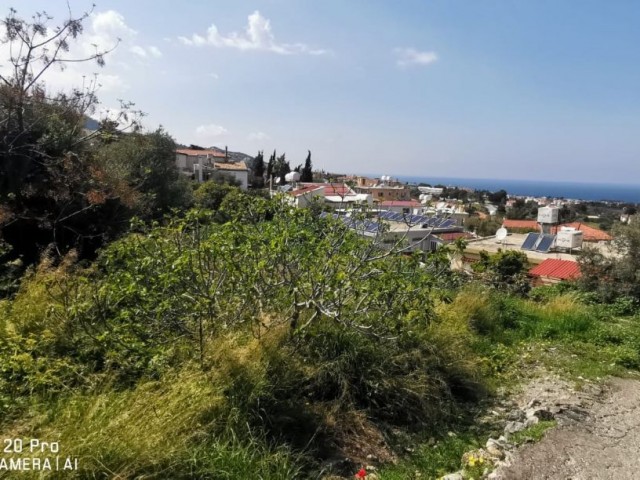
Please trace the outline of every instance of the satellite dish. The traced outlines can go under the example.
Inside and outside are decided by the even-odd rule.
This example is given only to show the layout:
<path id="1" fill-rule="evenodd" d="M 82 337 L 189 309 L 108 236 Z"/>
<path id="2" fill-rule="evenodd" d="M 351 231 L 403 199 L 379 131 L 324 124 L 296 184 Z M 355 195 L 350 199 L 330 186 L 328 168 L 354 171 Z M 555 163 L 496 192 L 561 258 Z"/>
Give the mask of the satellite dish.
<path id="1" fill-rule="evenodd" d="M 503 227 L 500 227 L 496 232 L 495 236 L 496 240 L 501 241 L 505 239 L 507 237 L 508 233 L 507 229 Z"/>

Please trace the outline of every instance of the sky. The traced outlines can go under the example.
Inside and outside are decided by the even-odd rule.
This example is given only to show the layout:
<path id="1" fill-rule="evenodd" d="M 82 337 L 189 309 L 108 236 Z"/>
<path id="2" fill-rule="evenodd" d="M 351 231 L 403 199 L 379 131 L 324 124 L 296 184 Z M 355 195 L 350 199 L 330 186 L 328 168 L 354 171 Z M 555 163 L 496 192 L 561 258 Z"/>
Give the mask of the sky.
<path id="1" fill-rule="evenodd" d="M 95 116 L 117 111 L 120 99 L 136 103 L 134 107 L 146 113 L 143 126 L 152 131 L 161 125 L 180 143 L 223 147 L 253 155 L 259 151 L 284 153 L 293 166 L 303 162 L 311 149 L 314 167 L 330 171 L 376 175 L 640 183 L 640 15 L 640 1 L 532 0 L 436 0 L 252 0 L 191 0 L 183 3 L 172 0 L 98 0 L 70 54 L 82 56 L 96 47 L 116 49 L 106 56 L 104 68 L 82 62 L 50 71 L 44 81 L 53 89 L 68 89 L 98 75 L 100 107 Z M 3 15 L 11 6 L 26 18 L 43 9 L 53 17 L 52 27 L 70 15 L 66 0 L 0 0 Z M 91 9 L 92 1 L 68 0 L 73 15 Z M 0 70 L 6 65 L 7 45 L 0 45 Z"/>

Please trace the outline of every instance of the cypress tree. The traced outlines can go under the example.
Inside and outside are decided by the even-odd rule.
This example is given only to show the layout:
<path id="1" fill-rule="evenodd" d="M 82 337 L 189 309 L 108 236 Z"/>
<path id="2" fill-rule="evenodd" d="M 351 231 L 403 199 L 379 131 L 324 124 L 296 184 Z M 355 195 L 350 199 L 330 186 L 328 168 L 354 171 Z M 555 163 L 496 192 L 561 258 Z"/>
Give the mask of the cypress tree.
<path id="1" fill-rule="evenodd" d="M 303 182 L 311 182 L 313 181 L 313 177 L 311 157 L 311 153 L 312 152 L 308 151 L 308 155 L 305 161 L 304 167 L 302 168 L 300 181 Z"/>

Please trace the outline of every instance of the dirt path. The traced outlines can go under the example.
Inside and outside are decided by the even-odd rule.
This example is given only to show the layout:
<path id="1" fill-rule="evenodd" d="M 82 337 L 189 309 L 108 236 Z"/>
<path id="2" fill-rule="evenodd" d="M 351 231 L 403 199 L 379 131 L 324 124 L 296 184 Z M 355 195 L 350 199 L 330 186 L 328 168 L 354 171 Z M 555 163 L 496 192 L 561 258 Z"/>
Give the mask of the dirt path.
<path id="1" fill-rule="evenodd" d="M 518 479 L 528 480 L 548 479 L 561 480 L 640 479 L 640 381 L 627 379 L 611 379 L 603 390 L 595 386 L 583 392 L 573 392 L 554 381 L 535 385 L 523 395 L 522 401 L 530 401 L 532 397 L 552 400 L 557 410 L 558 427 L 548 432 L 540 442 L 520 448 L 508 459 L 508 464 L 499 468 L 492 477 L 505 480 Z"/>

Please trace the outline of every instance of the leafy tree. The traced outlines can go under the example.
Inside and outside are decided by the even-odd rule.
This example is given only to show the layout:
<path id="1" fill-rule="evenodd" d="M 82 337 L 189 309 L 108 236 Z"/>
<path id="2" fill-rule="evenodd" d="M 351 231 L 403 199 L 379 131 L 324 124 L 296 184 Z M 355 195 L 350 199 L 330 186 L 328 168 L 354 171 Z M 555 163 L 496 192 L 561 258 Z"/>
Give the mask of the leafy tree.
<path id="1" fill-rule="evenodd" d="M 596 292 L 603 301 L 610 302 L 619 297 L 630 297 L 640 302 L 640 223 L 634 221 L 628 225 L 619 225 L 615 228 L 611 252 L 607 254 L 600 249 L 585 247 L 579 258 L 581 273 L 580 285 L 586 290 Z"/>
<path id="2" fill-rule="evenodd" d="M 527 277 L 528 261 L 526 256 L 523 252 L 515 250 L 508 250 L 504 251 L 500 250 L 496 255 L 490 255 L 485 252 L 481 252 L 481 257 L 479 262 L 473 264 L 473 268 L 476 272 L 481 274 L 483 279 L 492 286 L 513 293 L 523 295 L 527 293 L 530 289 L 530 284 Z"/>
<path id="3" fill-rule="evenodd" d="M 62 254 L 70 248 L 78 247 L 81 255 L 91 255 L 104 239 L 111 237 L 127 225 L 121 214 L 129 208 L 123 202 L 123 182 L 113 183 L 100 165 L 91 162 L 91 140 L 99 137 L 101 131 L 86 133 L 83 128 L 87 115 L 94 111 L 97 101 L 94 82 L 82 90 L 50 95 L 43 82 L 43 76 L 51 67 L 64 65 L 70 62 L 94 61 L 101 67 L 108 51 L 96 49 L 94 53 L 83 58 L 68 56 L 70 45 L 83 31 L 82 22 L 88 18 L 89 12 L 77 18 L 71 17 L 57 27 L 49 25 L 51 18 L 44 13 L 37 13 L 28 21 L 18 17 L 12 9 L 0 23 L 5 35 L 0 42 L 9 56 L 0 62 L 9 66 L 9 73 L 0 75 L 0 198 L 4 213 L 0 219 L 0 233 L 12 250 L 14 258 L 21 257 L 27 265 L 36 261 L 45 247 L 52 244 L 55 252 Z M 116 121 L 130 121 L 128 126 L 136 126 L 136 121 L 125 111 Z"/>
<path id="4" fill-rule="evenodd" d="M 512 207 L 507 210 L 506 217 L 510 219 L 533 219 L 537 217 L 537 212 L 539 207 L 536 201 L 526 201 L 522 199 L 516 199 Z"/>
<path id="5" fill-rule="evenodd" d="M 507 192 L 503 189 L 502 189 L 495 192 L 489 193 L 487 197 L 490 202 L 497 205 L 501 204 L 506 202 L 508 196 Z"/>
<path id="6" fill-rule="evenodd" d="M 120 136 L 120 138 L 99 148 L 95 156 L 95 161 L 114 179 L 125 183 L 125 188 L 129 189 L 131 196 L 135 198 L 136 215 L 155 217 L 167 212 L 172 208 L 185 208 L 191 204 L 191 189 L 187 178 L 179 173 L 175 166 L 175 142 L 165 131 L 159 129 L 152 133 L 145 134 L 136 132 Z"/>
<path id="7" fill-rule="evenodd" d="M 273 170 L 273 174 L 275 177 L 280 179 L 280 183 L 283 184 L 285 181 L 285 175 L 291 172 L 291 168 L 289 162 L 285 158 L 285 154 L 283 154 L 277 158 L 274 164 Z"/>
<path id="8" fill-rule="evenodd" d="M 212 210 L 218 210 L 226 196 L 233 191 L 237 190 L 237 187 L 230 185 L 209 180 L 199 185 L 194 194 L 195 206 Z"/>
<path id="9" fill-rule="evenodd" d="M 501 228 L 502 222 L 498 219 L 489 217 L 482 219 L 476 216 L 471 216 L 466 223 L 466 227 L 471 231 L 482 237 L 494 235 L 498 228 Z"/>
<path id="10" fill-rule="evenodd" d="M 309 150 L 304 166 L 301 171 L 301 176 L 300 181 L 303 182 L 312 182 L 313 180 L 313 175 L 311 157 L 311 153 Z"/>

